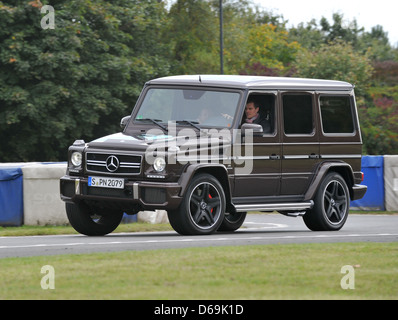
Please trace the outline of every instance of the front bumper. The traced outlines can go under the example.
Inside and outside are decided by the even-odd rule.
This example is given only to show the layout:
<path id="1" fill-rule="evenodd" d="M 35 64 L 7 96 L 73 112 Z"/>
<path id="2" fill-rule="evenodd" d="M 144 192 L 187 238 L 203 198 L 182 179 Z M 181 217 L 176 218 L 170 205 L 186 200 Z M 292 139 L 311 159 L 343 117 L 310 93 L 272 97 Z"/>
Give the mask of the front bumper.
<path id="1" fill-rule="evenodd" d="M 78 177 L 74 177 L 66 175 L 60 179 L 60 195 L 62 200 L 66 202 L 93 201 L 107 205 L 111 204 L 127 210 L 135 209 L 140 210 L 176 210 L 183 199 L 180 195 L 181 187 L 178 183 L 157 182 L 135 181 L 129 181 L 126 179 L 124 189 L 111 189 L 88 187 L 88 178 Z"/>

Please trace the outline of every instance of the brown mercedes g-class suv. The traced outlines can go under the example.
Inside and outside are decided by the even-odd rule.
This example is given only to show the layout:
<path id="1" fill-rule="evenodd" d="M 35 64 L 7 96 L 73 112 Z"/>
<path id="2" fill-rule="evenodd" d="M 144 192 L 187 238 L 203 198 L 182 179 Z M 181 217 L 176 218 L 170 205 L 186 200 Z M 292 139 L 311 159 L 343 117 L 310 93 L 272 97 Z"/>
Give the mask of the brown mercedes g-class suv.
<path id="1" fill-rule="evenodd" d="M 351 200 L 361 199 L 367 190 L 366 186 L 359 184 L 364 180 L 361 171 L 362 141 L 355 100 L 354 86 L 346 82 L 306 79 L 241 76 L 194 75 L 165 77 L 147 82 L 131 114 L 121 120 L 122 132 L 103 137 L 88 143 L 77 139 L 69 149 L 67 173 L 60 181 L 61 198 L 66 202 L 66 210 L 70 223 L 78 232 L 88 235 L 104 235 L 113 231 L 119 224 L 124 213 L 131 215 L 143 210 L 166 210 L 171 225 L 179 234 L 211 234 L 217 231 L 234 231 L 241 227 L 248 211 L 277 212 L 289 216 L 301 216 L 309 229 L 316 231 L 329 231 L 340 230 L 346 222 Z"/>

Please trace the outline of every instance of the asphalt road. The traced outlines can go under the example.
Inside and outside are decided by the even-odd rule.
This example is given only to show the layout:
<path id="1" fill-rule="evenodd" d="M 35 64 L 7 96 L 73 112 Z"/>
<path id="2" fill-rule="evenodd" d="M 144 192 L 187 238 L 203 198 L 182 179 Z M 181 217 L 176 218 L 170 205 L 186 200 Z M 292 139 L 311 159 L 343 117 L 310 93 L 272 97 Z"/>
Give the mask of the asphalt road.
<path id="1" fill-rule="evenodd" d="M 98 252 L 106 252 L 136 250 L 146 250 L 193 247 L 253 245 L 299 243 L 363 242 L 398 242 L 398 215 L 360 215 L 354 214 L 350 215 L 344 228 L 338 232 L 313 232 L 308 230 L 301 218 L 291 218 L 276 214 L 249 214 L 242 229 L 232 233 L 219 233 L 209 236 L 181 236 L 174 232 L 127 233 L 111 234 L 104 237 L 88 237 L 80 235 L 39 236 L 17 237 L 0 237 L 0 258 L 65 254 L 82 254 Z"/>

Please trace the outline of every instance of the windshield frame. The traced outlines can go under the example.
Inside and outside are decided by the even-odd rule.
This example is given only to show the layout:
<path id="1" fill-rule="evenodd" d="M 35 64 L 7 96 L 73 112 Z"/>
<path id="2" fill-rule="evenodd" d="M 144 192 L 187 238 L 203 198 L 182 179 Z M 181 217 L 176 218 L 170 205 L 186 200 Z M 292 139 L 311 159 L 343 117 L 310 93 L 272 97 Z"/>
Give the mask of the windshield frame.
<path id="1" fill-rule="evenodd" d="M 133 110 L 131 116 L 131 120 L 124 130 L 129 132 L 138 130 L 136 128 L 143 129 L 142 127 L 153 127 L 157 125 L 149 121 L 143 121 L 141 122 L 136 119 L 137 116 L 149 91 L 153 89 L 180 90 L 197 90 L 219 92 L 234 93 L 239 94 L 238 102 L 235 108 L 235 112 L 232 116 L 233 116 L 233 120 L 230 127 L 225 127 L 213 125 L 197 124 L 193 121 L 196 125 L 202 129 L 210 129 L 214 128 L 219 129 L 224 128 L 229 130 L 234 128 L 239 121 L 239 117 L 241 109 L 242 102 L 245 98 L 245 90 L 241 89 L 215 87 L 199 86 L 166 85 L 146 85 L 143 90 Z M 183 119 L 181 120 L 173 121 L 177 127 L 192 127 L 189 123 L 185 123 L 182 120 L 188 120 L 190 119 Z M 168 123 L 161 121 L 160 124 L 167 126 Z"/>

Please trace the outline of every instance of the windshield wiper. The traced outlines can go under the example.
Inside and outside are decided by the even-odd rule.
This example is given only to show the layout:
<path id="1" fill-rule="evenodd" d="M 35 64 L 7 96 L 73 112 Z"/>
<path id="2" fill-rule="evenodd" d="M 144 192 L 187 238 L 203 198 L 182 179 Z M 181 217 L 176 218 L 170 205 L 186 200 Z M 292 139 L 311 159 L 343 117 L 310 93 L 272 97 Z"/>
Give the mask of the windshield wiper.
<path id="1" fill-rule="evenodd" d="M 200 131 L 203 129 L 198 126 L 196 125 L 200 123 L 196 121 L 184 120 L 179 120 L 175 122 L 178 123 L 186 123 L 199 130 Z"/>
<path id="2" fill-rule="evenodd" d="M 200 123 L 196 121 L 184 120 L 178 120 L 180 121 L 176 121 L 176 123 L 186 123 L 197 129 L 199 131 L 199 135 L 200 133 L 204 133 L 206 136 L 210 136 L 210 135 L 207 130 L 204 130 L 200 127 L 196 125 Z"/>
<path id="3" fill-rule="evenodd" d="M 148 118 L 144 118 L 146 119 L 136 119 L 136 121 L 149 121 L 155 124 L 161 128 L 167 133 L 168 133 L 168 128 L 166 127 L 160 123 L 158 123 L 162 121 L 163 120 Z"/>

